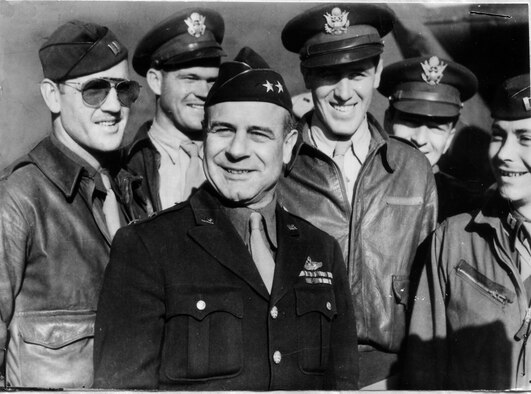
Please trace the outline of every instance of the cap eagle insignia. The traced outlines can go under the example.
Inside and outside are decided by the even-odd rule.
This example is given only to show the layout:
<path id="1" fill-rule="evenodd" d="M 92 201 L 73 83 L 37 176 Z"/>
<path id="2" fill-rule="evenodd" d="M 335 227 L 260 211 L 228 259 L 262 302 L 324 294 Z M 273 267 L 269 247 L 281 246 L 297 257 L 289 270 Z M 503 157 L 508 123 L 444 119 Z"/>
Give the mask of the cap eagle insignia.
<path id="1" fill-rule="evenodd" d="M 324 26 L 326 33 L 335 35 L 339 35 L 345 33 L 350 24 L 348 17 L 349 12 L 342 11 L 337 7 L 332 9 L 331 13 L 325 13 L 324 16 L 327 22 Z"/>
<path id="2" fill-rule="evenodd" d="M 436 56 L 433 56 L 421 63 L 423 71 L 422 77 L 424 81 L 428 84 L 433 86 L 438 85 L 443 76 L 443 72 L 447 66 L 447 64 L 443 62 Z"/>
<path id="3" fill-rule="evenodd" d="M 194 37 L 198 38 L 204 34 L 206 28 L 205 23 L 206 17 L 201 15 L 197 12 L 193 12 L 185 21 L 188 27 L 188 33 Z"/>

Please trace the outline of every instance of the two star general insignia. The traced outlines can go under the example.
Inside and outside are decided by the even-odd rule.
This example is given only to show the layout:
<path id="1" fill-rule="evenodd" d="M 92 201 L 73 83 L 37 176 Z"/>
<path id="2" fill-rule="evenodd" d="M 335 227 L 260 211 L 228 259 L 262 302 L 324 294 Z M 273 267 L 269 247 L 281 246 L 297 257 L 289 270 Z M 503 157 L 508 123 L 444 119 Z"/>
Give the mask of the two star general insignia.
<path id="1" fill-rule="evenodd" d="M 277 93 L 280 93 L 284 91 L 284 89 L 280 81 L 276 81 L 276 84 L 273 84 L 267 80 L 266 80 L 264 84 L 260 85 L 266 88 L 266 93 L 271 91 L 274 92 L 275 92 L 274 88 L 275 86 L 278 90 Z"/>
<path id="2" fill-rule="evenodd" d="M 318 270 L 323 266 L 322 262 L 313 261 L 310 256 L 308 256 L 304 265 L 304 269 L 299 273 L 299 277 L 303 277 L 306 283 L 311 284 L 327 284 L 332 285 L 333 273 L 326 271 L 322 271 Z"/>

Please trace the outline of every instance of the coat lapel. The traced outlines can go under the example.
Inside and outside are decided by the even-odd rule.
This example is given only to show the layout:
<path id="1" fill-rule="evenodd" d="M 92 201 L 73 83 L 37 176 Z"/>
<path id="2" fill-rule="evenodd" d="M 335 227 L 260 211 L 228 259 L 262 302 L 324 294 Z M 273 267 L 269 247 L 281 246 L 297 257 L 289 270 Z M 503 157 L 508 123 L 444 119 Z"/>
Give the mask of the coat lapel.
<path id="1" fill-rule="evenodd" d="M 269 295 L 265 286 L 247 248 L 228 218 L 221 210 L 219 204 L 208 187 L 202 187 L 191 197 L 190 202 L 196 221 L 196 226 L 190 229 L 188 233 L 191 238 L 195 240 L 201 247 L 221 264 L 248 283 L 253 289 L 265 299 L 269 299 Z"/>
<path id="2" fill-rule="evenodd" d="M 277 205 L 277 232 L 278 248 L 274 278 L 270 304 L 274 305 L 292 288 L 294 283 L 298 278 L 300 272 L 303 268 L 307 253 L 307 245 L 303 240 L 300 230 L 289 214 Z"/>

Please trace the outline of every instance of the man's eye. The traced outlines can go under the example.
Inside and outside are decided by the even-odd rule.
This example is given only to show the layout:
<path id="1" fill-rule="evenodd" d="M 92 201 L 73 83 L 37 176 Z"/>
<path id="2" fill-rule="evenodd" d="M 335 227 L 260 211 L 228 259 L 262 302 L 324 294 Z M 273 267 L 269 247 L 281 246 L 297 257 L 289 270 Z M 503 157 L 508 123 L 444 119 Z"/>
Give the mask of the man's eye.
<path id="1" fill-rule="evenodd" d="M 234 130 L 227 128 L 223 128 L 219 127 L 217 128 L 210 128 L 208 131 L 209 133 L 223 135 L 223 134 L 232 133 L 233 131 Z"/>
<path id="2" fill-rule="evenodd" d="M 496 141 L 501 141 L 503 140 L 503 136 L 498 134 L 492 134 L 491 137 L 491 141 L 498 142 Z"/>
<path id="3" fill-rule="evenodd" d="M 254 140 L 261 141 L 271 140 L 273 139 L 272 136 L 268 133 L 263 131 L 257 130 L 252 130 L 254 131 L 250 131 L 249 134 Z"/>

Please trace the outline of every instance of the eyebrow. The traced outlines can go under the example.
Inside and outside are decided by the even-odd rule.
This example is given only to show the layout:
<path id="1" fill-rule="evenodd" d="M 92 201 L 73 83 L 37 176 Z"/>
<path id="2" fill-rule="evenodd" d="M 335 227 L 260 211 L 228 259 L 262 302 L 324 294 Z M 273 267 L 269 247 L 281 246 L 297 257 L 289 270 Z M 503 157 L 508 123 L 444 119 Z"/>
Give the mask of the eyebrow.
<path id="1" fill-rule="evenodd" d="M 246 128 L 247 131 L 253 130 L 257 130 L 266 132 L 272 135 L 276 134 L 272 131 L 274 130 L 270 128 L 265 126 L 252 125 Z M 227 122 L 218 121 L 214 121 L 210 124 L 209 128 L 218 127 L 227 127 L 229 128 L 236 129 L 235 125 L 232 124 Z"/>

